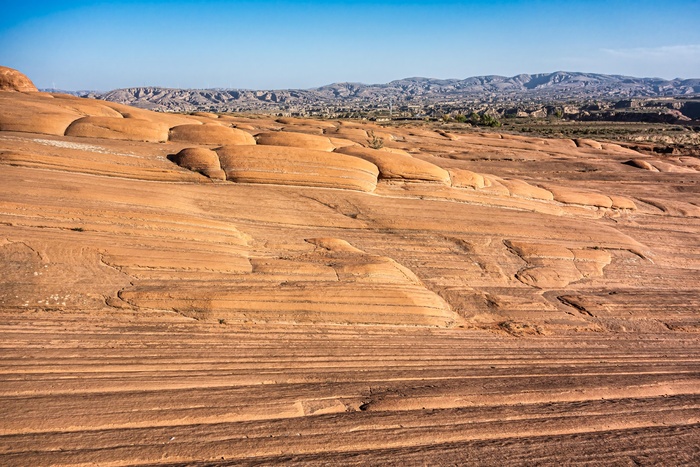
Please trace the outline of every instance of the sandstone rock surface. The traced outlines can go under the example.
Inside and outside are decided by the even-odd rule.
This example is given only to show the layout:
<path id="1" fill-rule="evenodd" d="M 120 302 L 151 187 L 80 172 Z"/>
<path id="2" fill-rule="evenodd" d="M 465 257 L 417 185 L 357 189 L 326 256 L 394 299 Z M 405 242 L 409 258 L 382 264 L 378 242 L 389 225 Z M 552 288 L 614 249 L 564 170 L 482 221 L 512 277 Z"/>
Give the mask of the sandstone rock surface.
<path id="1" fill-rule="evenodd" d="M 258 134 L 256 138 L 259 145 L 266 145 L 292 147 L 309 149 L 323 151 L 333 151 L 335 148 L 328 137 L 292 132 L 267 132 Z"/>
<path id="2" fill-rule="evenodd" d="M 256 144 L 255 138 L 249 133 L 238 129 L 227 127 L 217 124 L 203 124 L 201 125 L 193 124 L 187 125 L 179 125 L 170 129 L 169 136 L 169 141 L 208 145 L 251 145 Z"/>
<path id="3" fill-rule="evenodd" d="M 477 189 L 486 187 L 486 183 L 483 175 L 464 169 L 450 169 L 449 172 L 452 184 L 453 187 L 462 188 L 472 188 Z"/>
<path id="4" fill-rule="evenodd" d="M 193 171 L 199 172 L 208 177 L 213 179 L 226 180 L 226 174 L 221 167 L 218 154 L 212 150 L 205 148 L 186 148 L 168 158 L 180 166 Z"/>
<path id="5" fill-rule="evenodd" d="M 596 207 L 608 208 L 612 207 L 612 201 L 609 196 L 596 192 L 585 189 L 574 189 L 567 187 L 548 185 L 546 184 L 541 187 L 552 193 L 553 199 L 562 203 Z"/>
<path id="6" fill-rule="evenodd" d="M 698 277 L 700 269 L 700 167 L 692 156 L 647 156 L 604 142 L 536 138 L 443 129 L 421 122 L 393 125 L 384 130 L 392 152 L 361 147 L 375 124 L 256 116 L 163 114 L 110 103 L 35 92 L 2 91 L 0 95 L 0 339 L 0 465 L 249 465 L 288 464 L 523 465 L 693 465 L 697 464 L 700 340 Z M 659 165 L 658 170 L 642 170 L 625 163 L 633 159 Z M 258 145 L 228 125 L 258 136 Z"/>
<path id="7" fill-rule="evenodd" d="M 0 105 L 2 109 L 0 116 L 0 131 L 11 131 L 58 135 L 64 135 L 67 127 L 74 121 L 84 115 L 71 109 L 56 105 L 53 98 L 34 94 L 24 95 L 13 92 L 0 92 Z"/>
<path id="8" fill-rule="evenodd" d="M 537 199 L 550 201 L 554 199 L 553 195 L 550 191 L 531 185 L 524 181 L 516 179 L 500 179 L 500 183 L 508 189 L 511 195 L 527 198 Z"/>
<path id="9" fill-rule="evenodd" d="M 168 128 L 164 124 L 136 118 L 92 117 L 83 117 L 71 123 L 65 131 L 65 136 L 75 136 L 84 137 L 138 141 L 157 142 L 163 142 L 168 140 Z"/>
<path id="10" fill-rule="evenodd" d="M 258 146 L 227 146 L 217 149 L 221 164 L 228 180 L 250 183 L 263 183 L 349 189 L 365 191 L 373 191 L 376 186 L 378 171 L 376 166 L 362 159 L 345 155 L 309 149 L 260 145 Z"/>
<path id="11" fill-rule="evenodd" d="M 349 146 L 337 149 L 336 152 L 364 159 L 376 165 L 379 169 L 380 177 L 386 179 L 414 180 L 419 181 L 435 181 L 448 184 L 450 183 L 450 178 L 449 174 L 446 170 L 427 162 L 412 157 L 407 155 L 356 146 Z"/>
<path id="12" fill-rule="evenodd" d="M 37 92 L 38 90 L 31 80 L 27 76 L 16 70 L 8 67 L 0 66 L 0 91 L 32 92 Z"/>

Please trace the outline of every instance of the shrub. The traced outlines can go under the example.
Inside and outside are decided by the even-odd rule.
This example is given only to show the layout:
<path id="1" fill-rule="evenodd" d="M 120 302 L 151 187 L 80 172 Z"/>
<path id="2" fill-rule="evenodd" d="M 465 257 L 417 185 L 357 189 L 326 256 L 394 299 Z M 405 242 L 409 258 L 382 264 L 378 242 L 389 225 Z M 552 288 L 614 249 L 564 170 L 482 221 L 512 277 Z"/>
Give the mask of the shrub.
<path id="1" fill-rule="evenodd" d="M 383 138 L 376 136 L 373 131 L 370 130 L 368 133 L 369 138 L 367 141 L 369 147 L 373 149 L 380 149 L 384 146 L 384 142 Z"/>
<path id="2" fill-rule="evenodd" d="M 482 125 L 486 126 L 495 127 L 499 127 L 501 126 L 501 122 L 496 119 L 496 118 L 486 114 L 482 114 L 484 115 L 481 115 L 481 119 Z"/>
<path id="3" fill-rule="evenodd" d="M 501 122 L 494 117 L 490 115 L 486 114 L 477 114 L 476 112 L 472 112 L 469 119 L 473 125 L 495 127 L 501 127 Z"/>

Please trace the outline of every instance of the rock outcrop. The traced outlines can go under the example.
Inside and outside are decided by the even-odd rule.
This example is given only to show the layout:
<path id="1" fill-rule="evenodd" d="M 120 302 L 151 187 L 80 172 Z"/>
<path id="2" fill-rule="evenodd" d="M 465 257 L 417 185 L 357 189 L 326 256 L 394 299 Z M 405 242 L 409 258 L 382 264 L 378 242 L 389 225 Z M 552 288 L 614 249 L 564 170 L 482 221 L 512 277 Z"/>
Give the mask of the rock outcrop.
<path id="1" fill-rule="evenodd" d="M 232 128 L 213 123 L 211 124 L 200 124 L 179 125 L 170 129 L 169 140 L 176 142 L 183 142 L 206 145 L 251 145 L 256 144 L 255 138 L 251 134 L 239 129 Z"/>
<path id="2" fill-rule="evenodd" d="M 419 121 L 381 127 L 373 123 L 233 115 L 157 113 L 108 102 L 51 93 L 0 91 L 0 413 L 0 465 L 203 465 L 273 464 L 450 465 L 610 464 L 697 465 L 700 340 L 700 198 L 700 165 L 694 157 L 640 153 L 603 142 L 523 137 Z M 517 82 L 544 89 L 554 87 L 548 77 L 520 76 Z M 365 90 L 348 82 L 332 90 L 350 97 Z M 368 148 L 370 132 L 385 139 L 383 150 Z M 259 102 L 273 102 L 286 96 L 260 93 Z M 453 84 L 422 82 L 428 88 Z M 417 90 L 414 79 L 401 85 Z"/>
<path id="3" fill-rule="evenodd" d="M 483 188 L 487 185 L 483 175 L 464 169 L 459 169 L 455 168 L 449 170 L 452 186 L 458 188 L 469 188 L 478 189 Z"/>
<path id="4" fill-rule="evenodd" d="M 524 241 L 506 240 L 505 245 L 527 263 L 526 267 L 519 270 L 516 275 L 517 279 L 525 284 L 541 289 L 562 288 L 567 286 L 571 283 L 582 279 L 603 275 L 603 268 L 611 262 L 611 255 L 606 250 L 595 248 L 568 248 L 560 245 L 539 243 Z"/>
<path id="5" fill-rule="evenodd" d="M 136 141 L 157 142 L 164 142 L 168 140 L 168 128 L 165 124 L 144 119 L 134 118 L 92 117 L 83 117 L 72 122 L 65 131 L 65 136 L 72 136 Z"/>
<path id="6" fill-rule="evenodd" d="M 376 186 L 379 171 L 375 165 L 359 158 L 330 152 L 292 147 L 259 145 L 255 146 L 226 146 L 216 149 L 228 180 L 239 182 L 338 188 L 365 191 L 373 191 Z"/>
<path id="7" fill-rule="evenodd" d="M 257 135 L 256 138 L 258 144 L 265 145 L 291 147 L 302 148 L 321 151 L 332 151 L 336 148 L 331 142 L 329 138 L 324 136 L 293 132 L 265 132 Z"/>
<path id="8" fill-rule="evenodd" d="M 353 313 L 361 323 L 445 325 L 463 320 L 465 325 L 490 326 L 503 316 L 514 317 L 505 304 L 516 301 L 520 321 L 527 315 L 534 326 L 547 326 L 540 312 L 559 313 L 562 301 L 549 301 L 548 291 L 577 287 L 577 296 L 612 277 L 624 282 L 623 264 L 630 264 L 629 255 L 638 259 L 640 272 L 660 261 L 683 277 L 671 259 L 659 260 L 649 242 L 656 234 L 638 234 L 645 222 L 691 222 L 700 215 L 688 183 L 700 172 L 694 159 L 649 157 L 618 146 L 590 141 L 559 140 L 455 130 L 443 134 L 423 124 L 381 131 L 376 124 L 207 114 L 183 115 L 156 113 L 112 103 L 56 94 L 0 92 L 0 164 L 5 168 L 4 185 L 20 197 L 4 204 L 7 230 L 16 225 L 37 226 L 37 239 L 51 228 L 82 235 L 107 263 L 129 275 L 134 286 L 112 295 L 108 303 L 126 309 L 168 309 L 191 316 L 238 321 L 255 316 L 262 321 L 353 322 Z M 33 195 L 28 181 L 51 172 L 52 182 L 41 181 L 41 195 Z M 370 132 L 391 145 L 381 149 L 367 148 Z M 371 313 L 351 312 L 353 296 Z M 644 161 L 657 170 L 636 170 L 630 161 Z M 328 302 L 323 291 L 337 295 L 338 302 Z M 269 306 L 261 304 L 264 296 L 276 297 Z M 241 294 L 259 297 L 251 302 L 241 301 Z M 586 318 L 575 326 L 594 327 Z"/>
<path id="9" fill-rule="evenodd" d="M 0 66 L 0 91 L 34 92 L 37 92 L 38 90 L 31 80 L 27 76 L 16 70 L 8 67 Z"/>
<path id="10" fill-rule="evenodd" d="M 450 184 L 450 177 L 447 171 L 435 165 L 410 156 L 391 152 L 357 146 L 348 146 L 337 149 L 336 152 L 364 159 L 379 167 L 380 178 L 389 179 L 442 182 L 440 183 Z"/>
<path id="11" fill-rule="evenodd" d="M 202 174 L 212 179 L 221 180 L 226 180 L 226 174 L 221 167 L 218 154 L 211 149 L 201 148 L 186 148 L 174 155 L 169 156 L 169 159 L 182 167 Z"/>

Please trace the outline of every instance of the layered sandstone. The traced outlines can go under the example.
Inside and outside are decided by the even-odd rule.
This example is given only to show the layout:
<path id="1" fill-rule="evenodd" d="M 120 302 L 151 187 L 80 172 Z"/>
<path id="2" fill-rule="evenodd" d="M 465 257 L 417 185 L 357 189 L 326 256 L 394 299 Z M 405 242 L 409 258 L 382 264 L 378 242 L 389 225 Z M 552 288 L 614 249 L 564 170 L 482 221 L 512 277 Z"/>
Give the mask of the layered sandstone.
<path id="1" fill-rule="evenodd" d="M 200 125 L 194 124 L 176 126 L 170 129 L 169 140 L 175 142 L 183 142 L 206 145 L 234 145 L 238 144 L 245 145 L 251 145 L 256 144 L 254 137 L 249 133 L 245 131 L 216 124 L 205 123 Z"/>
<path id="2" fill-rule="evenodd" d="M 376 186 L 378 171 L 375 165 L 358 158 L 318 150 L 275 146 L 259 145 L 257 146 L 224 146 L 216 150 L 222 166 L 228 180 L 240 182 L 349 189 L 365 191 L 373 191 Z"/>
<path id="3" fill-rule="evenodd" d="M 328 137 L 312 135 L 303 133 L 291 132 L 267 132 L 256 135 L 257 144 L 264 145 L 281 146 L 308 149 L 322 151 L 333 151 L 335 148 Z"/>
<path id="4" fill-rule="evenodd" d="M 700 164 L 692 156 L 648 156 L 600 141 L 517 137 L 503 133 L 449 132 L 420 123 L 384 129 L 363 123 L 252 116 L 162 114 L 89 99 L 14 90 L 0 92 L 0 310 L 3 354 L 0 366 L 0 465 L 269 464 L 532 464 L 695 464 L 699 437 L 698 403 L 700 227 Z M 370 131 L 384 138 L 386 150 L 367 148 Z"/>
<path id="5" fill-rule="evenodd" d="M 0 91 L 34 92 L 37 92 L 38 90 L 31 80 L 25 75 L 14 69 L 8 67 L 0 66 Z"/>
<path id="6" fill-rule="evenodd" d="M 376 165 L 379 169 L 380 177 L 384 179 L 394 179 L 424 181 L 435 181 L 450 184 L 450 177 L 447 171 L 433 164 L 417 159 L 405 154 L 399 154 L 391 152 L 357 146 L 349 146 L 337 149 L 336 152 L 364 159 Z"/>

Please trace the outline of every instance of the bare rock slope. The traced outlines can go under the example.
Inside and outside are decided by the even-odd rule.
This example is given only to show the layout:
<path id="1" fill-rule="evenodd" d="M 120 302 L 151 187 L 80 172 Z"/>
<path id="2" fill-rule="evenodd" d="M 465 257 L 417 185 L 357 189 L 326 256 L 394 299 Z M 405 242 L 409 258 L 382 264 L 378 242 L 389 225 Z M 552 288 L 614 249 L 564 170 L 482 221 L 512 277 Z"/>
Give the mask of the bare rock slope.
<path id="1" fill-rule="evenodd" d="M 382 463 L 516 465 L 546 464 L 689 465 L 700 463 L 700 193 L 700 165 L 695 157 L 652 157 L 603 142 L 531 138 L 470 131 L 448 133 L 421 126 L 385 127 L 347 122 L 206 114 L 183 115 L 155 113 L 114 103 L 39 92 L 17 85 L 0 93 L 0 324 L 3 352 L 0 364 L 0 465 L 117 465 L 378 464 Z M 382 151 L 366 147 L 369 132 L 385 139 Z"/>
<path id="2" fill-rule="evenodd" d="M 0 91 L 10 91 L 27 92 L 38 91 L 38 90 L 31 80 L 25 75 L 14 69 L 8 67 L 0 66 Z"/>

